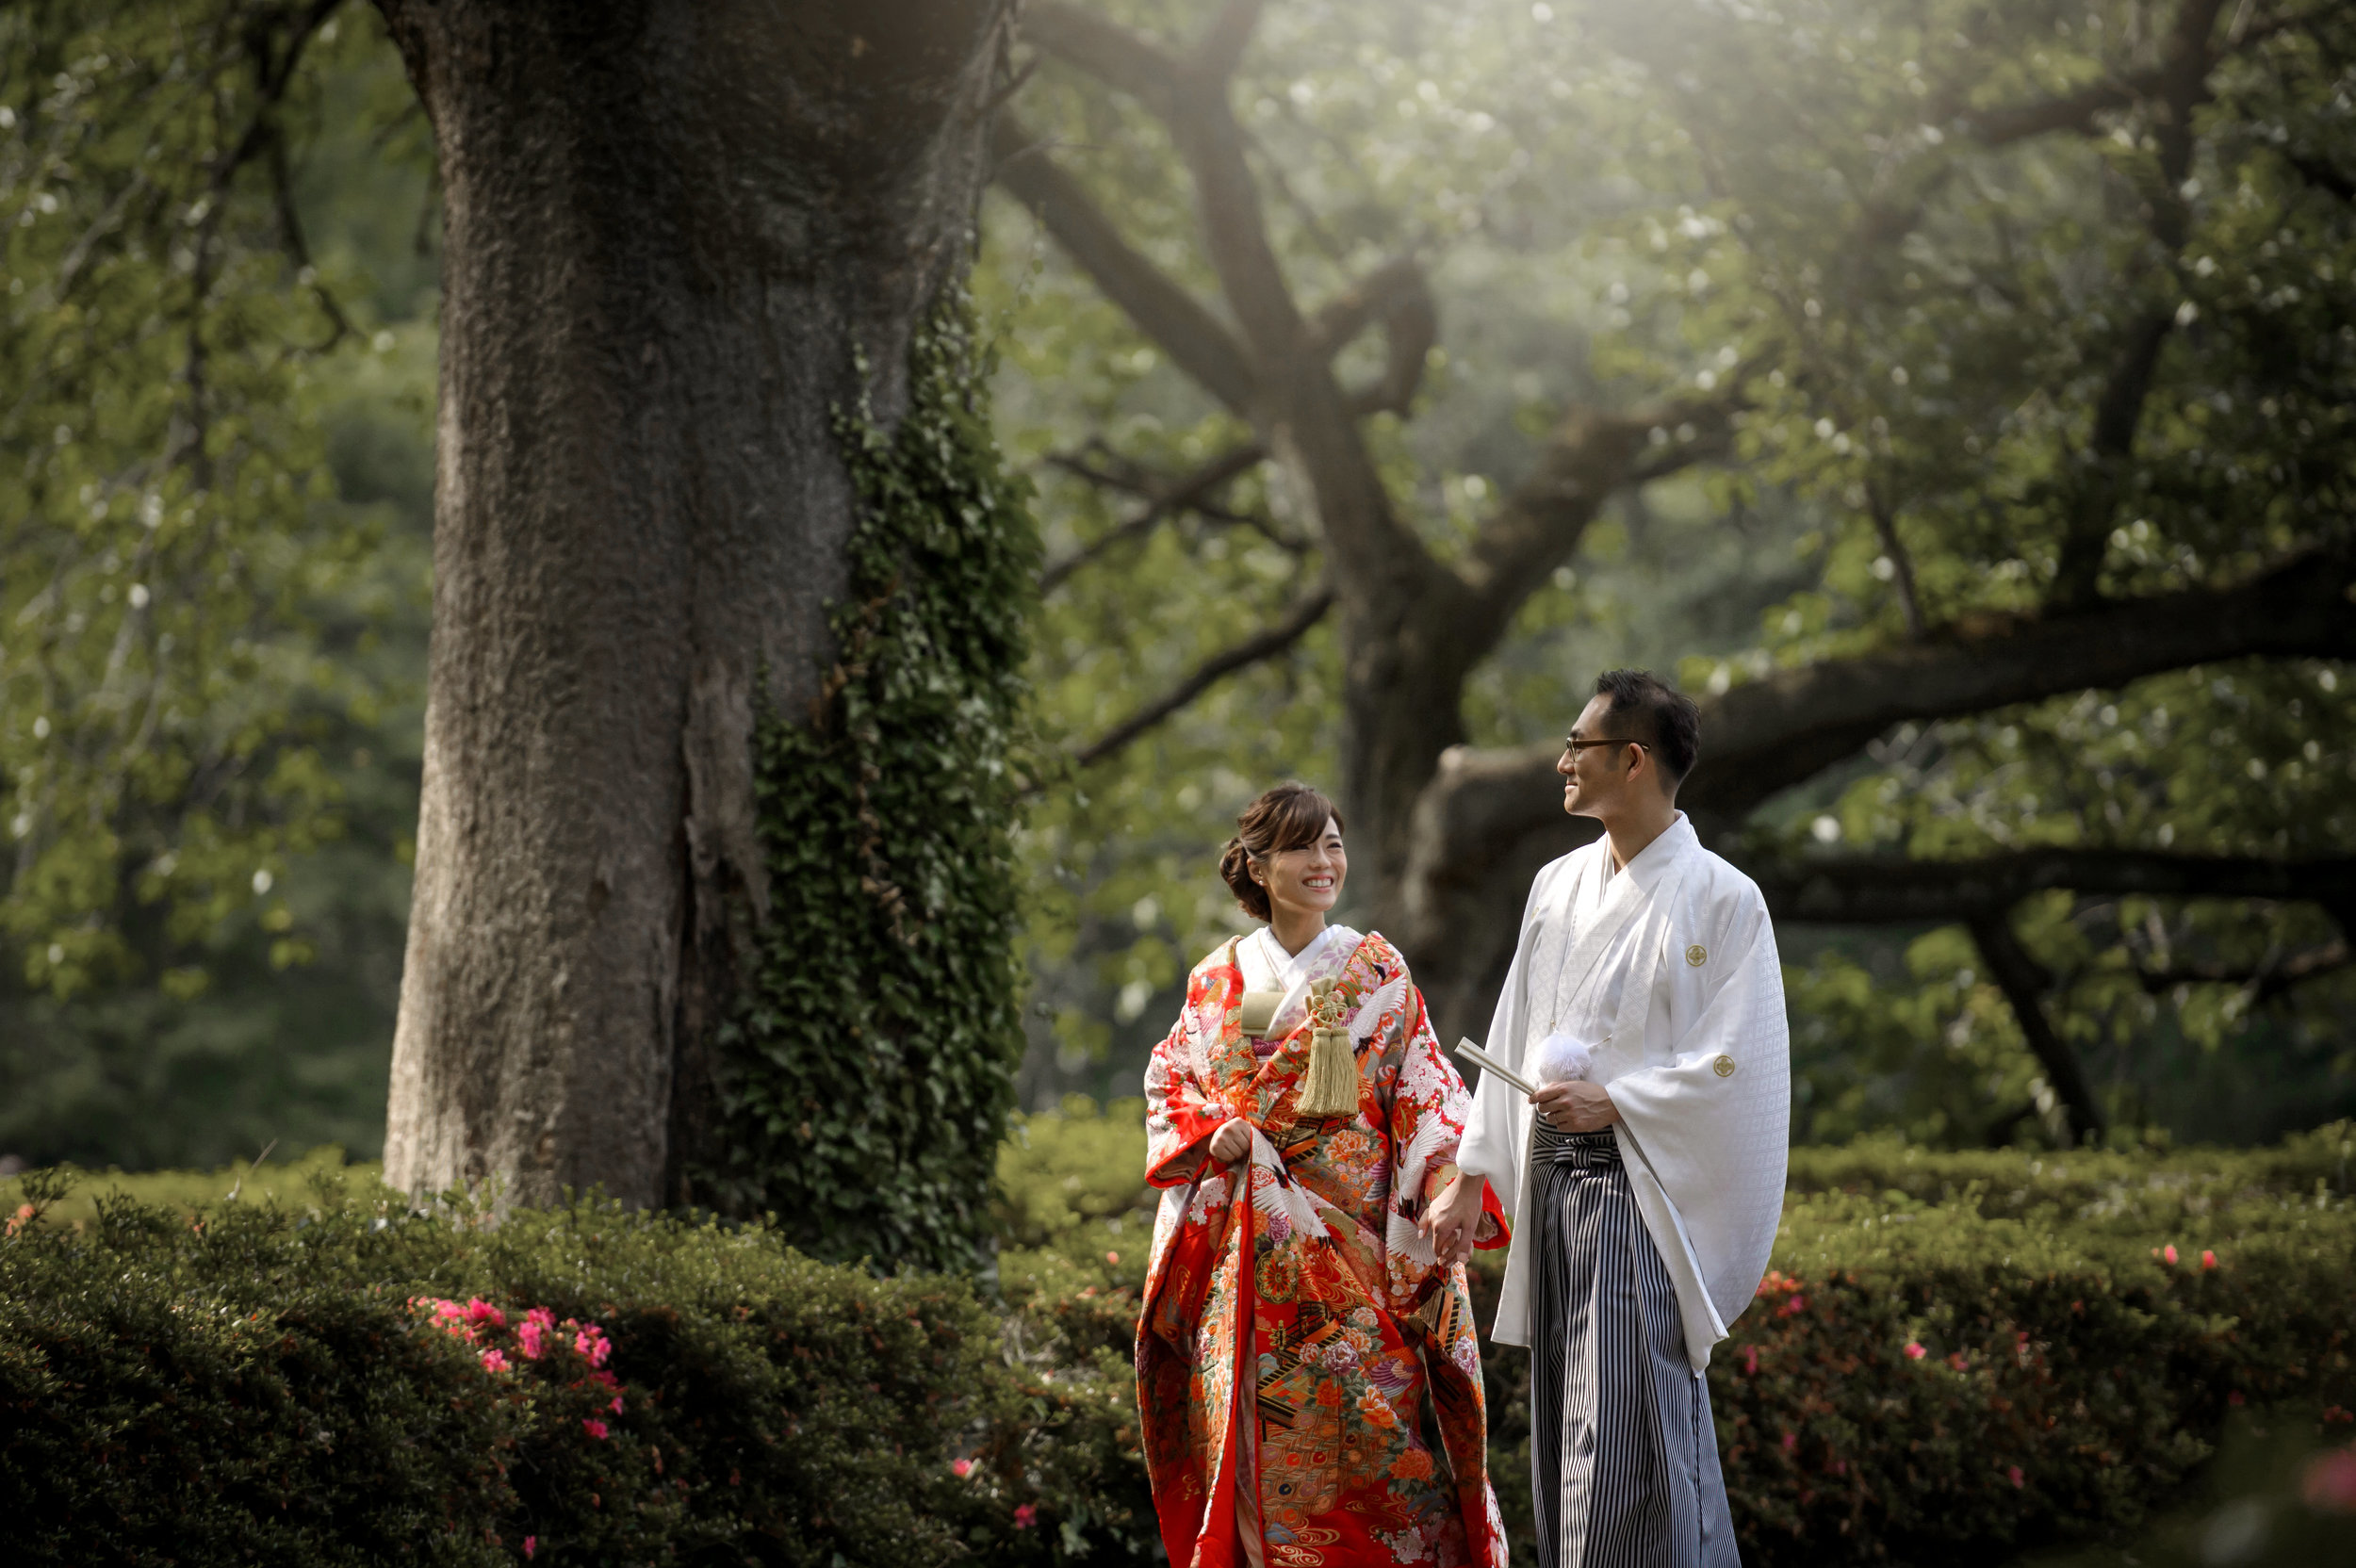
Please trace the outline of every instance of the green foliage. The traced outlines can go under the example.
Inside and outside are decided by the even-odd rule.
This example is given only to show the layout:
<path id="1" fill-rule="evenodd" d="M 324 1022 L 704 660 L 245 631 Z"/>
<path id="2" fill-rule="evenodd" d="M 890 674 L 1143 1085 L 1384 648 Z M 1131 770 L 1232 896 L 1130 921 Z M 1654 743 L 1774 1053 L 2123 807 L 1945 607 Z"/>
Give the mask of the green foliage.
<path id="1" fill-rule="evenodd" d="M 430 154 L 402 70 L 371 9 L 348 6 L 288 53 L 301 17 L 284 8 L 209 0 L 203 6 L 12 7 L 4 20 L 8 158 L 71 149 L 47 186 L 7 185 L 6 360 L 20 370 L 18 412 L 88 405 L 61 456 L 47 416 L 0 432 L 8 457 L 188 484 L 187 345 L 201 325 L 207 401 L 228 455 L 254 480 L 283 472 L 293 492 L 216 485 L 200 510 L 209 545 L 166 514 L 152 531 L 112 497 L 103 519 L 71 504 L 79 493 L 11 487 L 0 513 L 0 825 L 20 825 L 0 879 L 0 1155 L 137 1168 L 212 1165 L 261 1150 L 334 1142 L 371 1153 L 380 1140 L 416 820 L 430 548 L 434 382 Z M 199 302 L 186 204 L 201 198 L 219 267 Z M 63 563 L 64 614 L 14 620 Z M 146 740 L 97 720 L 126 697 L 157 719 Z M 303 796 L 271 793 L 280 754 L 306 757 Z M 282 69 L 283 93 L 266 104 L 254 51 L 266 49 Z M 180 839 L 205 832 L 219 877 L 202 878 Z M 132 614 L 130 567 L 148 547 L 147 607 Z M 221 140 L 251 127 L 264 133 L 233 166 Z M 95 906 L 56 904 L 61 886 L 91 890 Z"/>
<path id="2" fill-rule="evenodd" d="M 1138 1105 L 1078 1102 L 1020 1121 L 998 1156 L 1004 1312 L 992 1315 L 964 1281 L 821 1266 L 789 1249 L 777 1227 L 734 1229 L 589 1204 L 488 1219 L 461 1201 L 414 1216 L 360 1170 L 263 1171 L 235 1203 L 216 1200 L 228 1175 L 120 1181 L 157 1204 L 118 1193 L 80 1206 L 43 1172 L 0 1194 L 41 1210 L 0 1243 L 0 1542 L 26 1561 L 378 1561 L 388 1551 L 455 1562 L 568 1561 L 726 1560 L 768 1562 L 1138 1562 L 1155 1560 L 1129 1357 L 1155 1195 L 1144 1187 Z M 2242 1485 L 2234 1466 L 2207 1463 L 2238 1411 L 2295 1438 L 2298 1455 L 2348 1443 L 2356 1378 L 2356 1128 L 2344 1123 L 2260 1151 L 2153 1153 L 1941 1153 L 1889 1138 L 1798 1152 L 1774 1273 L 1710 1371 L 1722 1450 L 1746 1560 L 1763 1564 L 1983 1561 L 2043 1544 L 2124 1543 L 2195 1489 Z M 1494 1473 L 1520 1549 L 1529 1550 L 1527 1354 L 1488 1348 Z M 524 1311 L 539 1305 L 611 1338 L 610 1389 L 566 1334 L 541 1361 L 522 1355 Z M 455 1338 L 429 1303 L 480 1297 L 506 1319 Z M 2266 1501 L 2289 1531 L 2326 1518 L 2286 1495 Z M 1485 1322 L 1501 1267 L 1484 1253 L 1475 1278 Z M 2246 1503 L 2219 1491 L 2203 1507 L 2223 1517 Z"/>
<path id="3" fill-rule="evenodd" d="M 1001 1329 L 963 1282 L 926 1276 L 890 1282 L 802 1258 L 773 1229 L 728 1230 L 594 1205 L 507 1216 L 497 1225 L 464 1204 L 413 1217 L 385 1191 L 321 1186 L 304 1211 L 236 1203 L 185 1216 L 110 1199 L 85 1223 L 11 1225 L 0 1264 L 0 1539 L 17 1562 L 565 1562 L 720 1560 L 817 1565 L 1042 1560 L 1075 1512 L 1036 1488 L 1071 1471 L 1079 1444 L 1036 1464 L 1037 1435 L 1072 1431 L 1076 1382 L 1052 1388 L 1001 1353 Z M 612 1349 L 600 1368 L 575 1327 L 532 1342 L 522 1328 L 532 1306 L 597 1329 Z M 439 1318 L 431 1300 L 478 1298 L 505 1320 Z M 958 1452 L 978 1456 L 977 1474 L 960 1478 L 949 1462 Z"/>
<path id="4" fill-rule="evenodd" d="M 866 408 L 840 418 L 838 434 L 859 498 L 845 597 L 830 617 L 838 652 L 810 716 L 767 713 L 757 732 L 757 793 L 772 902 L 758 971 L 741 1014 L 722 1032 L 730 1158 L 709 1177 L 715 1199 L 735 1212 L 773 1211 L 795 1242 L 825 1257 L 949 1269 L 975 1266 L 985 1246 L 988 1187 L 1020 1051 L 1012 959 L 1018 898 L 1009 839 L 1018 801 L 1009 758 L 1016 742 L 1037 548 L 1021 485 L 1004 476 L 984 416 L 984 374 L 961 299 L 941 304 L 909 351 L 909 407 L 888 433 Z"/>
<path id="5" fill-rule="evenodd" d="M 1441 9 L 1268 7 L 1231 92 L 1260 161 L 1271 245 L 1310 309 L 1404 253 L 1427 259 L 1444 332 L 1415 409 L 1367 425 L 1398 513 L 1444 558 L 1524 477 L 1564 411 L 1734 395 L 1736 433 L 1726 460 L 1626 497 L 1535 596 L 1465 695 L 1476 743 L 1527 743 L 1557 730 L 1598 665 L 1647 661 L 1709 692 L 1909 638 L 1905 583 L 1925 626 L 1984 635 L 2086 590 L 2120 596 L 2232 582 L 2299 547 L 2346 546 L 2355 448 L 2356 130 L 2343 90 L 2356 39 L 2348 7 L 2293 2 L 2258 26 L 2217 15 L 2210 87 L 2180 127 L 2145 85 L 2108 107 L 2064 113 L 2072 95 L 2153 75 L 2183 8 L 2049 0 L 1815 0 L 1777 6 L 1485 0 Z M 1272 615 L 1323 564 L 1314 515 L 1281 479 L 1254 471 L 1193 513 L 1133 530 L 1156 478 L 1194 468 L 1241 433 L 1017 213 L 1000 208 L 983 283 L 1016 322 L 999 404 L 1011 451 L 1079 460 L 1111 483 L 1045 466 L 1040 523 L 1056 558 L 1099 552 L 1046 596 L 1034 665 L 1044 731 L 1076 746 Z M 2348 673 L 2330 663 L 2256 663 L 2168 675 L 1977 719 L 1910 725 L 1757 814 L 1749 851 L 1952 856 L 2058 844 L 2292 857 L 2345 854 L 2356 821 Z M 1287 773 L 1333 784 L 1335 647 L 1317 636 L 1235 678 L 1046 803 L 1026 843 L 1039 892 L 1030 945 L 1045 1008 L 1025 1081 L 1033 1104 L 1077 1081 L 1121 1092 L 1186 966 L 1228 923 L 1211 860 L 1240 801 Z M 2202 1137 L 2259 1138 L 2356 1108 L 2356 969 L 2290 986 L 2262 976 L 2329 947 L 2330 923 L 2298 904 L 2063 899 L 2023 913 L 2023 939 L 2057 974 L 2049 1007 L 2120 1119 Z M 1825 999 L 1828 1135 L 1894 1124 L 1951 1142 L 2038 1135 L 2040 1076 L 1982 985 L 1948 986 L 1961 965 L 1909 962 L 1909 930 L 1846 939 L 1840 961 L 1792 976 L 1796 1021 Z M 1196 237 L 1196 192 L 1154 118 L 1052 56 L 1017 106 L 1151 261 L 1205 299 L 1218 291 Z M 1104 13 L 1175 49 L 1205 24 L 1198 6 L 1118 0 Z M 2096 410 L 2140 392 L 2131 442 L 2096 432 Z M 2046 134 L 2004 129 L 2002 111 L 2038 106 Z M 2134 344 L 2158 334 L 2148 385 L 2135 386 Z"/>
<path id="6" fill-rule="evenodd" d="M 184 949 L 247 908 L 292 943 L 285 905 L 268 899 L 287 860 L 338 835 L 340 791 L 318 746 L 340 715 L 372 699 L 371 682 L 309 637 L 320 599 L 342 589 L 372 544 L 366 518 L 328 504 L 315 382 L 320 353 L 356 343 L 333 291 L 342 281 L 309 264 L 294 224 L 285 138 L 319 87 L 300 67 L 317 27 L 276 6 L 128 4 L 93 14 L 88 7 L 17 6 L 0 20 L 0 258 L 7 280 L 0 380 L 14 389 L 0 416 L 0 617 L 10 629 L 0 670 L 0 758 L 14 862 L 0 906 L 0 936 L 22 954 L 25 978 L 60 995 L 139 971 L 131 925 L 149 919 Z M 192 963 L 173 978 L 184 995 L 204 984 Z"/>
<path id="7" fill-rule="evenodd" d="M 1713 1358 L 1710 1376 L 1724 1463 L 1748 1562 L 1981 1561 L 2043 1543 L 2122 1538 L 2173 1500 L 2217 1445 L 2231 1410 L 2279 1404 L 2314 1411 L 2356 1405 L 2356 1129 L 2345 1122 L 2261 1150 L 2141 1153 L 1940 1152 L 1889 1137 L 1792 1152 L 1790 1197 L 1768 1285 Z M 1135 1101 L 1098 1111 L 1078 1100 L 1021 1123 L 1000 1162 L 1007 1289 L 1063 1298 L 1067 1315 L 1102 1324 L 1105 1346 L 1128 1344 L 1155 1195 L 1142 1185 L 1143 1132 Z M 1526 1352 L 1485 1347 L 1495 1478 L 1520 1552 L 1530 1550 Z M 1481 1321 L 1492 1313 L 1503 1261 L 1480 1253 L 1474 1276 Z M 2345 1443 L 2348 1429 L 2325 1422 L 2321 1437 Z"/>

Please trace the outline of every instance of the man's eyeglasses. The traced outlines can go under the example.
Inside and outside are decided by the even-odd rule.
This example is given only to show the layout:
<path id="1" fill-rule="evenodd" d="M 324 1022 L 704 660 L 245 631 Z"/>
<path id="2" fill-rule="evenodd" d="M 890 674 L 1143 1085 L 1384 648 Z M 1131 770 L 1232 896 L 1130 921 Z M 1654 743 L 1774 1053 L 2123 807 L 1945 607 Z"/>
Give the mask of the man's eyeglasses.
<path id="1" fill-rule="evenodd" d="M 1596 746 L 1628 744 L 1643 749 L 1644 743 L 1625 738 L 1580 739 L 1575 736 L 1565 738 L 1565 751 L 1575 759 L 1585 749 Z"/>

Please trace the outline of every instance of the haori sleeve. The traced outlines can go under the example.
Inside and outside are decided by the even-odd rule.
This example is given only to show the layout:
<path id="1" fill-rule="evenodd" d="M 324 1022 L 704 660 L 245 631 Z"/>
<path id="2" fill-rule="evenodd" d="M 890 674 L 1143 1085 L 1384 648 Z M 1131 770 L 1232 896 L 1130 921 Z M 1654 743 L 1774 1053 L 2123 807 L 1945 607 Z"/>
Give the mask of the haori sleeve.
<path id="1" fill-rule="evenodd" d="M 1445 1054 L 1430 1023 L 1420 991 L 1410 985 L 1399 1025 L 1406 1037 L 1398 1077 L 1389 1099 L 1389 1132 L 1401 1217 L 1414 1220 L 1447 1190 L 1459 1174 L 1458 1156 L 1472 1099 L 1453 1062 Z M 1494 1188 L 1483 1189 L 1483 1217 L 1476 1232 L 1475 1247 L 1485 1250 L 1504 1246 L 1510 1238 L 1506 1217 Z"/>
<path id="2" fill-rule="evenodd" d="M 1188 1018 L 1184 1013 L 1170 1033 L 1153 1050 L 1145 1076 L 1148 1184 L 1156 1186 L 1181 1185 L 1194 1179 L 1206 1153 L 1200 1145 L 1230 1118 L 1231 1112 L 1206 1095 L 1191 1070 L 1187 1037 Z"/>

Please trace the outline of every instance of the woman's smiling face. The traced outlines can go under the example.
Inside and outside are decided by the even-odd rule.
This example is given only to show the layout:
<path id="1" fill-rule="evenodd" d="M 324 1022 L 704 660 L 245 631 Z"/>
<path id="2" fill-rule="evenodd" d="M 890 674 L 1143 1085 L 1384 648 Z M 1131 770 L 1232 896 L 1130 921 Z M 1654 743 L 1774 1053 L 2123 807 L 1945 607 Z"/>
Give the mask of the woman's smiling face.
<path id="1" fill-rule="evenodd" d="M 1347 860 L 1340 825 L 1330 818 L 1317 840 L 1307 846 L 1268 853 L 1256 861 L 1259 878 L 1274 908 L 1322 913 L 1331 910 L 1338 900 L 1347 874 Z"/>

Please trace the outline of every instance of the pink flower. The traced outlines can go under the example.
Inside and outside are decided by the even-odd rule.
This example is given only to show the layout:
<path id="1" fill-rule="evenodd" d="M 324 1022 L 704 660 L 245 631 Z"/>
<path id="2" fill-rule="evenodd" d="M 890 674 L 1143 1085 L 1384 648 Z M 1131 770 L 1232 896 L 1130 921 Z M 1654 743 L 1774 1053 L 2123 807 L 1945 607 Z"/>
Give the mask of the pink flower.
<path id="1" fill-rule="evenodd" d="M 1778 1311 L 1778 1315 L 1794 1315 L 1803 1313 L 1807 1308 L 1804 1295 L 1792 1294 Z"/>
<path id="2" fill-rule="evenodd" d="M 537 1321 L 527 1319 L 517 1328 L 517 1339 L 520 1352 L 526 1359 L 538 1360 L 544 1352 L 543 1327 Z"/>
<path id="3" fill-rule="evenodd" d="M 1109 1250 L 1104 1254 L 1107 1265 L 1116 1266 L 1120 1263 L 1120 1253 L 1116 1250 Z"/>
<path id="4" fill-rule="evenodd" d="M 1950 1353 L 1946 1360 L 1951 1368 L 1958 1372 L 1969 1371 L 1969 1359 L 1960 1351 Z"/>
<path id="5" fill-rule="evenodd" d="M 494 1348 L 482 1352 L 481 1361 L 485 1372 L 499 1373 L 508 1370 L 509 1363 L 501 1351 Z"/>
<path id="6" fill-rule="evenodd" d="M 611 1402 L 610 1408 L 612 1412 L 618 1414 L 624 1412 L 625 1404 L 623 1397 L 617 1396 Z"/>
<path id="7" fill-rule="evenodd" d="M 504 1314 L 481 1298 L 470 1298 L 465 1310 L 465 1315 L 470 1323 L 480 1324 L 487 1322 L 495 1327 L 504 1327 L 506 1322 Z"/>
<path id="8" fill-rule="evenodd" d="M 621 1386 L 616 1376 L 609 1371 L 600 1370 L 591 1373 L 591 1380 L 610 1389 L 617 1389 Z"/>
<path id="9" fill-rule="evenodd" d="M 2204 1250 L 2201 1254 L 2201 1267 L 2205 1270 L 2213 1270 L 2218 1266 L 2217 1260 L 2214 1251 L 2210 1250 Z"/>
<path id="10" fill-rule="evenodd" d="M 1796 1451 L 1797 1438 L 1795 1433 L 1788 1431 L 1782 1434 L 1781 1445 L 1785 1452 L 1789 1453 Z"/>
<path id="11" fill-rule="evenodd" d="M 545 1306 L 530 1308 L 525 1315 L 526 1321 L 535 1325 L 544 1330 L 554 1330 L 555 1321 L 552 1311 Z"/>
<path id="12" fill-rule="evenodd" d="M 456 1301 L 449 1299 L 436 1299 L 434 1304 L 434 1311 L 436 1316 L 450 1319 L 463 1318 L 465 1310 Z"/>
<path id="13" fill-rule="evenodd" d="M 1759 1352 L 1756 1345 L 1744 1347 L 1743 1359 L 1743 1370 L 1746 1375 L 1757 1375 L 1759 1362 Z"/>
<path id="14" fill-rule="evenodd" d="M 2014 1465 L 2007 1468 L 2007 1477 L 2013 1486 L 2017 1489 L 2024 1487 L 2025 1481 L 2023 1470 L 2018 1465 Z"/>
<path id="15" fill-rule="evenodd" d="M 2344 1447 L 2318 1455 L 2309 1463 L 2302 1477 L 2301 1494 L 2309 1507 L 2319 1511 L 2356 1513 L 2356 1447 Z"/>
<path id="16" fill-rule="evenodd" d="M 971 1475 L 975 1465 L 971 1459 L 960 1458 L 951 1462 L 950 1467 L 955 1475 L 961 1479 Z"/>
<path id="17" fill-rule="evenodd" d="M 2171 1243 L 2164 1248 L 2162 1256 L 2167 1265 L 2173 1266 L 2178 1263 L 2179 1255 L 2176 1247 Z"/>
<path id="18" fill-rule="evenodd" d="M 584 1418 L 582 1422 L 583 1429 L 589 1436 L 595 1439 L 603 1440 L 609 1435 L 609 1428 L 604 1421 L 595 1418 Z"/>
<path id="19" fill-rule="evenodd" d="M 1925 1348 L 1918 1342 L 1908 1342 L 1904 1348 L 1904 1352 L 1907 1358 L 1914 1360 L 1923 1359 L 1927 1353 Z"/>
<path id="20" fill-rule="evenodd" d="M 523 1552 L 528 1560 L 533 1558 L 536 1553 L 536 1547 L 537 1542 L 536 1535 L 527 1535 L 523 1542 Z"/>
<path id="21" fill-rule="evenodd" d="M 1034 1504 L 1026 1503 L 1017 1507 L 1014 1511 L 1014 1523 L 1017 1529 L 1027 1529 L 1035 1527 L 1037 1520 L 1037 1508 Z"/>
<path id="22" fill-rule="evenodd" d="M 611 1343 L 605 1339 L 596 1324 L 585 1325 L 575 1337 L 574 1348 L 595 1366 L 602 1366 L 611 1354 Z"/>

